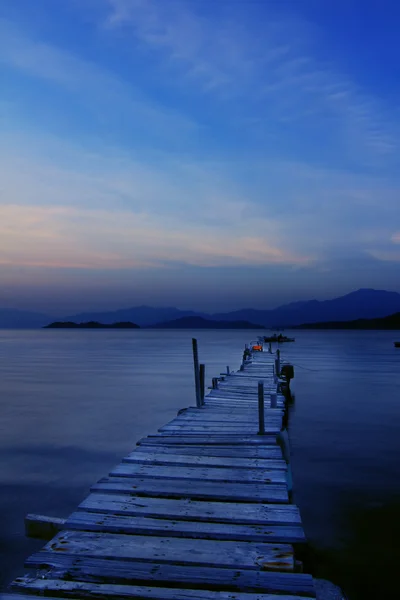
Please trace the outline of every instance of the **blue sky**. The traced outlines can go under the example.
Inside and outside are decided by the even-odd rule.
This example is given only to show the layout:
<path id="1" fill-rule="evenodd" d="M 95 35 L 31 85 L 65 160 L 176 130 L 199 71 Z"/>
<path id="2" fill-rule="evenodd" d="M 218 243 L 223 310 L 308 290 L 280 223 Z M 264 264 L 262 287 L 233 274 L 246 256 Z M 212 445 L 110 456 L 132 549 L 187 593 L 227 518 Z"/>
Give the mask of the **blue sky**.
<path id="1" fill-rule="evenodd" d="M 400 290 L 400 104 L 399 49 L 400 5 L 392 1 L 321 0 L 77 0 L 16 0 L 0 5 L 0 305 L 67 312 L 87 308 L 114 308 L 144 303 L 210 310 L 248 306 L 269 308 L 292 300 L 333 297 L 364 286 Z"/>

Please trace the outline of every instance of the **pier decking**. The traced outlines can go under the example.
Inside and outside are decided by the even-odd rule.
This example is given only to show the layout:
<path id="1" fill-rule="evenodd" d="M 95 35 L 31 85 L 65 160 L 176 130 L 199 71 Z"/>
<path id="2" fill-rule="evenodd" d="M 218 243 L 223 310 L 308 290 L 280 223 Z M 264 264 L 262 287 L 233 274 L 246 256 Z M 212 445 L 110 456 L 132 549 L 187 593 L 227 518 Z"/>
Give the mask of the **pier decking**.
<path id="1" fill-rule="evenodd" d="M 225 375 L 204 398 L 202 406 L 184 409 L 169 423 L 160 427 L 157 433 L 140 440 L 136 449 L 125 457 L 107 476 L 92 486 L 90 494 L 66 520 L 60 532 L 26 562 L 32 572 L 16 579 L 11 585 L 11 593 L 0 595 L 5 600 L 20 600 L 37 595 L 74 598 L 141 598 L 156 600 L 294 600 L 315 598 L 312 576 L 302 573 L 294 551 L 305 539 L 298 508 L 290 502 L 290 469 L 277 438 L 283 427 L 285 399 L 278 391 L 273 369 L 275 354 L 254 351 L 239 371 Z M 259 381 L 264 383 L 265 401 L 265 435 L 259 435 Z"/>

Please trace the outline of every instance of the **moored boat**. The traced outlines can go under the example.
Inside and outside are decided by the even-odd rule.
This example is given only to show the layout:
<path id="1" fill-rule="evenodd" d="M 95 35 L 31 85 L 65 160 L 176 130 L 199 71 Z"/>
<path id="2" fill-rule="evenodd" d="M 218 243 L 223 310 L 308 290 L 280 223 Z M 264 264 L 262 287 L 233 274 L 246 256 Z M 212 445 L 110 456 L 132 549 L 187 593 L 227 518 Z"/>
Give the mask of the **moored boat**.
<path id="1" fill-rule="evenodd" d="M 272 336 L 264 336 L 264 339 L 263 337 L 265 343 L 274 342 L 280 343 L 289 342 L 294 342 L 296 338 L 290 338 L 281 334 L 277 335 L 275 334 Z"/>

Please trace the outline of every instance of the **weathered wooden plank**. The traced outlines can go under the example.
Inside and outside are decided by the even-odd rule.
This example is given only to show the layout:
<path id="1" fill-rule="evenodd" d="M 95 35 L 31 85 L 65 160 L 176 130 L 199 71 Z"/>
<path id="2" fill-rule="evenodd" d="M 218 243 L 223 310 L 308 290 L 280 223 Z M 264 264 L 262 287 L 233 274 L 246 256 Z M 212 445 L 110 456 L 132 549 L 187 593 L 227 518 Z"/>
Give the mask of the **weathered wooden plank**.
<path id="1" fill-rule="evenodd" d="M 224 408 L 228 404 L 231 406 L 236 406 L 241 407 L 246 406 L 250 410 L 254 411 L 254 407 L 257 406 L 257 397 L 255 396 L 251 399 L 246 400 L 237 397 L 233 397 L 232 394 L 226 394 L 222 393 L 217 396 L 211 396 L 205 398 L 205 408 L 214 407 Z M 265 407 L 272 410 L 270 400 L 270 393 L 265 390 Z M 277 404 L 278 408 L 283 408 L 285 405 L 285 401 L 278 396 Z M 271 393 L 276 393 L 276 391 L 271 390 Z"/>
<path id="2" fill-rule="evenodd" d="M 233 426 L 229 425 L 222 426 L 216 425 L 197 425 L 191 424 L 187 425 L 181 424 L 183 425 L 168 425 L 161 427 L 158 431 L 162 434 L 166 433 L 170 435 L 174 433 L 187 435 L 190 434 L 215 433 L 224 435 L 225 434 L 231 434 L 235 435 L 257 433 L 258 428 L 256 424 L 251 426 L 243 425 L 237 425 Z M 267 423 L 265 425 L 265 430 L 267 434 L 276 434 L 281 430 L 281 426 Z"/>
<path id="3" fill-rule="evenodd" d="M 154 455 L 160 455 L 162 454 L 167 456 L 175 454 L 188 456 L 211 457 L 244 458 L 263 460 L 273 460 L 282 458 L 282 449 L 278 446 L 266 446 L 262 447 L 256 446 L 247 447 L 241 446 L 226 446 L 197 445 L 193 444 L 189 446 L 183 446 L 167 445 L 163 446 L 159 445 L 148 448 L 146 444 L 136 447 L 134 452 L 147 454 L 154 451 Z"/>
<path id="4" fill-rule="evenodd" d="M 251 400 L 256 394 L 258 381 L 263 381 L 265 390 L 267 391 L 272 390 L 276 391 L 276 384 L 273 382 L 267 382 L 261 378 L 257 378 L 252 386 L 241 385 L 235 386 L 230 386 L 222 384 L 217 388 L 210 390 L 210 395 L 218 397 L 220 395 L 224 393 L 243 398 L 243 400 Z"/>
<path id="5" fill-rule="evenodd" d="M 222 391 L 218 393 L 213 393 L 205 397 L 205 408 L 215 407 L 220 409 L 224 409 L 228 406 L 232 408 L 238 407 L 237 408 L 247 412 L 254 411 L 254 406 L 257 402 L 257 396 L 255 395 L 248 398 L 238 397 L 237 395 Z M 270 402 L 270 397 L 272 393 L 276 393 L 276 386 L 273 388 L 265 388 L 265 398 L 266 402 Z M 282 408 L 285 404 L 285 400 L 282 396 L 278 396 L 279 407 Z M 269 404 L 265 404 L 268 410 L 273 410 Z"/>
<path id="6" fill-rule="evenodd" d="M 77 511 L 66 520 L 63 529 L 142 535 L 166 536 L 171 537 L 183 537 L 189 539 L 226 540 L 290 543 L 302 543 L 306 541 L 302 527 L 298 525 L 285 526 L 247 525 L 241 524 L 189 521 L 172 521 L 168 519 L 140 517 L 133 519 L 129 516 Z"/>
<path id="7" fill-rule="evenodd" d="M 283 459 L 268 459 L 231 457 L 217 457 L 196 455 L 176 454 L 168 454 L 156 452 L 141 452 L 135 451 L 123 458 L 123 462 L 134 463 L 141 463 L 150 465 L 167 466 L 191 466 L 212 467 L 226 469 L 226 468 L 245 469 L 262 469 L 266 470 L 273 469 L 285 470 L 287 467 L 286 463 Z"/>
<path id="8" fill-rule="evenodd" d="M 241 418 L 231 419 L 230 415 L 226 414 L 225 412 L 221 412 L 220 416 L 213 414 L 213 409 L 209 409 L 209 414 L 205 415 L 188 416 L 182 417 L 180 416 L 172 420 L 165 425 L 192 425 L 196 426 L 200 424 L 207 425 L 217 425 L 222 427 L 227 426 L 242 426 L 253 427 L 257 426 L 257 414 L 255 410 L 248 416 L 242 416 Z M 280 425 L 285 411 L 278 409 L 269 409 L 264 411 L 266 421 L 271 424 Z M 276 411 L 275 414 L 271 415 L 271 410 Z"/>
<path id="9" fill-rule="evenodd" d="M 50 517 L 43 515 L 27 514 L 24 521 L 25 525 L 25 535 L 28 537 L 49 540 L 62 529 L 65 522 L 65 519 Z"/>
<path id="10" fill-rule="evenodd" d="M 238 408 L 231 407 L 228 403 L 224 408 L 212 408 L 203 405 L 200 409 L 190 407 L 186 409 L 182 409 L 179 413 L 179 416 L 188 416 L 186 417 L 198 416 L 198 417 L 202 416 L 206 417 L 208 415 L 224 415 L 226 414 L 239 419 L 243 416 L 248 416 L 254 418 L 254 411 L 250 408 L 244 408 L 246 407 Z M 277 409 L 269 409 L 265 411 L 273 413 L 274 415 Z"/>
<path id="11" fill-rule="evenodd" d="M 207 398 L 231 398 L 232 402 L 232 406 L 234 406 L 233 402 L 235 401 L 243 408 L 248 408 L 253 402 L 256 395 L 253 390 L 246 392 L 241 391 L 227 388 L 220 388 L 216 389 L 212 389 L 207 396 Z M 270 386 L 265 384 L 265 391 L 269 393 L 276 390 L 276 385 L 274 384 Z"/>
<path id="12" fill-rule="evenodd" d="M 214 389 L 210 391 L 210 397 L 219 398 L 219 397 L 230 396 L 234 399 L 243 402 L 243 408 L 247 407 L 246 406 L 245 402 L 249 402 L 251 403 L 256 396 L 256 394 L 252 388 L 247 390 L 243 387 L 225 387 L 219 387 L 218 389 Z M 276 393 L 276 384 L 269 385 L 265 384 L 264 387 L 266 395 L 270 395 L 272 393 Z M 261 380 L 258 378 L 257 383 Z M 257 390 L 257 387 L 254 388 Z"/>
<path id="13" fill-rule="evenodd" d="M 206 407 L 211 409 L 214 410 L 213 406 L 214 407 L 223 408 L 225 404 L 225 399 L 224 399 L 214 401 L 208 402 L 208 400 L 205 404 Z M 269 397 L 265 397 L 265 408 L 269 408 L 271 404 Z M 251 409 L 252 411 L 257 413 L 257 404 L 258 403 L 254 402 Z M 283 402 L 278 400 L 277 405 L 280 408 L 284 409 L 284 404 Z"/>
<path id="14" fill-rule="evenodd" d="M 261 372 L 254 371 L 252 379 L 248 377 L 244 378 L 236 377 L 225 378 L 220 380 L 218 384 L 218 388 L 212 388 L 217 390 L 225 388 L 242 388 L 246 389 L 250 391 L 257 387 L 257 383 L 256 379 L 261 380 L 267 385 L 273 385 L 274 381 L 274 378 L 272 374 L 272 367 L 271 369 L 271 373 L 266 376 L 265 371 Z"/>
<path id="15" fill-rule="evenodd" d="M 187 445 L 193 444 L 210 445 L 221 445 L 250 446 L 254 445 L 259 446 L 276 445 L 276 435 L 268 435 L 262 436 L 256 435 L 236 435 L 238 434 L 226 435 L 222 434 L 218 435 L 205 434 L 193 435 L 171 435 L 151 434 L 147 438 L 143 438 L 137 444 L 144 443 L 144 439 L 148 443 L 164 444 Z"/>
<path id="16" fill-rule="evenodd" d="M 226 402 L 231 402 L 231 400 L 227 400 L 223 398 L 219 399 L 205 400 L 205 408 L 212 410 L 215 408 L 224 409 Z M 269 397 L 265 395 L 265 408 L 269 410 L 271 405 Z M 284 409 L 285 405 L 283 401 L 277 400 L 277 405 L 279 409 Z M 251 406 L 251 411 L 257 413 L 257 402 L 254 401 Z"/>
<path id="17" fill-rule="evenodd" d="M 218 426 L 222 432 L 225 427 L 237 427 L 239 426 L 253 428 L 257 425 L 257 413 L 253 414 L 249 417 L 243 417 L 240 419 L 230 419 L 230 417 L 225 414 L 218 418 L 212 415 L 212 410 L 211 408 L 208 417 L 203 417 L 203 415 L 190 417 L 177 417 L 163 426 L 170 425 L 191 426 L 198 427 L 199 425 L 206 426 Z M 280 425 L 284 412 L 277 409 L 272 409 L 264 411 L 265 417 L 269 424 Z M 275 411 L 277 412 L 271 416 L 271 410 Z"/>
<path id="18" fill-rule="evenodd" d="M 234 593 L 223 591 L 196 590 L 168 587 L 167 588 L 132 585 L 124 585 L 112 583 L 90 583 L 79 581 L 67 581 L 60 579 L 43 579 L 41 575 L 23 577 L 13 585 L 13 589 L 18 589 L 39 595 L 43 595 L 49 592 L 68 597 L 89 598 L 134 598 L 146 600 L 277 600 L 277 595 L 254 593 Z M 295 596 L 285 595 L 279 596 L 279 600 L 299 600 Z"/>
<path id="19" fill-rule="evenodd" d="M 170 498 L 187 498 L 222 501 L 265 503 L 288 503 L 287 485 L 277 484 L 243 483 L 221 483 L 205 481 L 201 482 L 186 480 L 152 479 L 109 477 L 102 479 L 91 488 L 92 491 L 126 493 L 141 496 L 148 496 Z"/>
<path id="20" fill-rule="evenodd" d="M 231 390 L 218 390 L 209 397 L 210 400 L 229 400 L 229 405 L 232 406 L 238 405 L 237 406 L 243 408 L 250 410 L 256 399 L 257 395 L 253 393 L 244 395 L 243 393 L 235 392 Z M 270 388 L 264 388 L 266 400 L 270 400 L 271 393 L 276 393 L 276 386 L 274 386 Z M 279 399 L 282 405 L 284 404 L 284 398 L 280 397 Z M 270 405 L 267 405 L 268 410 L 273 410 Z M 208 407 L 209 403 L 207 402 L 205 406 Z"/>
<path id="21" fill-rule="evenodd" d="M 207 481 L 212 482 L 251 483 L 286 483 L 286 471 L 282 470 L 246 469 L 240 469 L 216 467 L 190 466 L 191 467 L 174 465 L 164 466 L 129 463 L 124 462 L 114 467 L 110 474 L 115 477 L 146 478 L 168 480 L 189 480 L 195 482 Z"/>
<path id="22" fill-rule="evenodd" d="M 257 413 L 253 410 L 241 411 L 237 414 L 236 411 L 225 410 L 218 408 L 205 407 L 197 412 L 183 412 L 178 415 L 179 420 L 194 421 L 192 420 L 207 421 L 212 421 L 225 422 L 226 419 L 233 423 L 240 422 L 243 420 L 250 423 L 257 421 Z M 265 415 L 277 418 L 285 412 L 280 409 L 273 408 L 265 410 Z"/>
<path id="23" fill-rule="evenodd" d="M 54 569 L 48 575 L 44 572 L 44 577 L 57 575 L 61 579 L 104 583 L 108 582 L 124 584 L 170 585 L 173 581 L 177 587 L 187 587 L 196 589 L 271 593 L 283 594 L 287 593 L 297 596 L 315 597 L 315 592 L 312 577 L 305 574 L 256 570 L 245 570 L 225 568 L 216 568 L 208 565 L 203 567 L 180 566 L 169 564 L 160 564 L 132 561 L 112 560 L 87 557 L 83 559 L 61 553 L 41 551 L 27 559 L 26 566 L 30 568 L 50 568 Z M 280 595 L 277 600 L 283 600 Z"/>
<path id="24" fill-rule="evenodd" d="M 89 532 L 64 530 L 45 546 L 45 550 L 72 554 L 76 556 L 100 557 L 114 559 L 123 559 L 157 563 L 185 564 L 194 566 L 212 564 L 216 567 L 224 567 L 250 569 L 293 571 L 294 567 L 293 547 L 288 544 L 234 541 L 220 541 L 197 539 L 195 545 L 191 539 Z"/>
<path id="25" fill-rule="evenodd" d="M 125 494 L 101 493 L 91 493 L 77 508 L 86 512 L 96 512 L 135 517 L 165 518 L 174 521 L 181 520 L 260 525 L 299 525 L 301 521 L 298 507 L 292 504 L 270 504 L 200 501 L 183 498 L 175 499 L 137 496 Z"/>

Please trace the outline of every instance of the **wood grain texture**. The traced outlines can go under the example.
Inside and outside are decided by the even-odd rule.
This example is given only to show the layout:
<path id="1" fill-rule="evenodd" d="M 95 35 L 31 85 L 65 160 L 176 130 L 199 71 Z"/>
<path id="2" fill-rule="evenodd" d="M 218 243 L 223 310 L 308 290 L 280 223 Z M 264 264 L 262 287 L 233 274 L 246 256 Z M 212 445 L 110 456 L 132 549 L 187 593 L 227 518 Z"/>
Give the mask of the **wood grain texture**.
<path id="1" fill-rule="evenodd" d="M 113 468 L 109 475 L 116 477 L 132 477 L 157 479 L 186 480 L 190 480 L 194 482 L 226 482 L 242 484 L 249 483 L 286 483 L 286 474 L 285 470 L 279 470 L 253 469 L 249 468 L 245 469 L 228 468 L 198 465 L 190 466 L 168 465 L 150 465 L 131 462 L 123 462 Z"/>
<path id="2" fill-rule="evenodd" d="M 280 594 L 289 593 L 297 596 L 315 597 L 315 591 L 312 576 L 305 574 L 243 569 L 217 568 L 211 565 L 194 567 L 184 565 L 160 564 L 133 561 L 113 560 L 86 557 L 85 559 L 59 553 L 41 551 L 27 559 L 27 567 L 38 569 L 54 569 L 49 575 L 43 572 L 44 577 L 55 574 L 61 579 L 67 578 L 78 581 L 107 582 L 127 584 L 168 585 L 176 581 L 176 587 L 183 587 L 210 590 L 274 593 Z"/>
<path id="3" fill-rule="evenodd" d="M 157 563 L 165 563 L 196 566 L 212 564 L 216 567 L 289 571 L 293 571 L 294 565 L 293 548 L 290 544 L 232 541 L 220 541 L 196 539 L 195 545 L 191 539 L 102 533 L 64 530 L 45 546 L 45 551 L 68 553 L 75 556 L 100 557 L 112 559 L 121 559 Z"/>
<path id="4" fill-rule="evenodd" d="M 179 520 L 201 521 L 240 524 L 267 525 L 300 525 L 301 521 L 298 507 L 291 504 L 272 504 L 199 501 L 186 498 L 171 499 L 167 498 L 146 497 L 114 493 L 91 493 L 77 508 L 86 512 L 96 512 L 135 517 L 139 516 L 170 519 L 174 521 Z"/>
<path id="5" fill-rule="evenodd" d="M 250 541 L 289 543 L 305 543 L 305 537 L 302 527 L 297 525 L 283 526 L 238 524 L 195 521 L 176 521 L 166 518 L 155 518 L 122 516 L 106 513 L 97 513 L 77 511 L 66 520 L 63 529 L 139 535 L 148 535 L 189 538 L 194 539 Z"/>
<path id="6" fill-rule="evenodd" d="M 286 462 L 282 459 L 271 459 L 248 458 L 238 456 L 234 457 L 173 454 L 153 452 L 138 452 L 136 451 L 123 458 L 123 462 L 132 463 L 140 463 L 150 465 L 167 466 L 196 466 L 226 469 L 230 468 L 235 469 L 255 469 L 266 470 L 273 469 L 286 470 Z"/>
<path id="7" fill-rule="evenodd" d="M 68 581 L 57 579 L 43 579 L 39 577 L 25 576 L 12 587 L 16 589 L 27 590 L 38 595 L 48 594 L 48 592 L 69 597 L 72 595 L 81 598 L 133 598 L 147 600 L 298 600 L 295 596 L 282 595 L 277 599 L 277 595 L 254 593 L 235 593 L 223 591 L 214 592 L 205 590 L 195 590 L 175 588 L 167 588 L 144 586 L 97 583 L 91 583 Z"/>
<path id="8" fill-rule="evenodd" d="M 170 498 L 190 498 L 200 500 L 204 500 L 263 503 L 284 503 L 288 502 L 287 486 L 280 484 L 239 483 L 213 482 L 199 482 L 187 480 L 151 479 L 112 477 L 102 479 L 91 488 L 92 491 L 126 493 L 141 496 L 146 496 Z"/>

